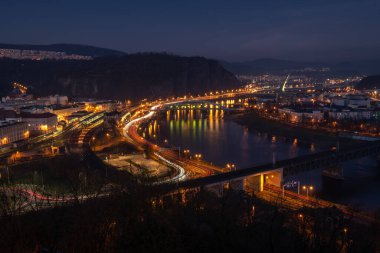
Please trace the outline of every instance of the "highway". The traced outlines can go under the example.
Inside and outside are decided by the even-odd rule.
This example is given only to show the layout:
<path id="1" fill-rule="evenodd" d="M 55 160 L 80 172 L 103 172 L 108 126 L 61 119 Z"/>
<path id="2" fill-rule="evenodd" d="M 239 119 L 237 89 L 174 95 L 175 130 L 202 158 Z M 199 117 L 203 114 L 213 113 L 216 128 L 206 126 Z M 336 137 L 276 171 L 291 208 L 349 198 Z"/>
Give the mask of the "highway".
<path id="1" fill-rule="evenodd" d="M 148 106 L 140 106 L 133 108 L 128 112 L 132 120 L 128 121 L 122 131 L 124 136 L 134 144 L 139 147 L 146 150 L 147 149 L 151 150 L 154 156 L 162 162 L 178 170 L 177 175 L 169 181 L 175 182 L 176 181 L 182 181 L 191 178 L 205 177 L 224 172 L 224 168 L 209 164 L 200 160 L 195 160 L 181 156 L 180 152 L 158 146 L 148 141 L 138 134 L 138 130 L 141 124 L 147 122 L 152 119 L 156 112 L 161 109 L 169 106 L 186 102 L 199 101 L 205 101 L 227 97 L 229 98 L 238 95 L 250 93 L 248 94 L 254 93 L 251 91 L 247 92 L 243 91 L 239 91 L 235 93 L 231 93 L 210 95 L 199 97 L 181 98 L 174 101 L 165 101 L 167 102 L 160 101 L 154 104 L 149 108 Z"/>
<path id="2" fill-rule="evenodd" d="M 158 190 L 165 192 L 169 192 L 178 189 L 190 189 L 223 182 L 228 182 L 229 179 L 238 179 L 250 175 L 254 172 L 273 170 L 274 166 L 272 163 L 250 168 L 224 173 L 223 168 L 217 167 L 198 160 L 193 160 L 182 156 L 177 152 L 173 150 L 160 147 L 148 141 L 138 134 L 138 130 L 141 124 L 147 122 L 152 119 L 157 111 L 170 105 L 178 103 L 184 103 L 183 99 L 170 102 L 159 102 L 148 108 L 139 107 L 138 112 L 125 126 L 123 130 L 124 135 L 132 141 L 136 145 L 144 149 L 151 149 L 156 157 L 166 164 L 170 164 L 179 171 L 181 177 L 177 176 L 178 181 L 176 185 L 170 184 L 163 184 Z M 295 165 L 306 166 L 311 169 L 317 166 L 316 161 L 320 160 L 321 166 L 330 163 L 335 163 L 337 159 L 350 159 L 367 154 L 370 152 L 378 150 L 378 143 L 371 143 L 371 145 L 366 145 L 366 149 L 362 151 L 362 147 L 358 147 L 354 150 L 340 150 L 340 153 L 329 151 L 323 152 L 319 154 L 308 155 L 291 159 L 277 162 L 275 168 L 282 167 L 286 167 L 285 175 L 291 172 L 299 172 L 293 168 Z M 283 198 L 287 200 L 288 205 L 296 206 L 297 209 L 307 206 L 315 208 L 323 208 L 335 206 L 341 210 L 347 215 L 354 216 L 359 219 L 365 221 L 375 221 L 371 217 L 361 213 L 353 212 L 346 207 L 325 201 L 312 198 L 307 198 L 301 195 L 288 191 L 283 192 L 280 188 L 269 185 L 265 185 L 263 194 L 269 196 L 276 196 L 284 194 Z M 216 99 L 219 96 L 209 96 L 196 98 L 200 100 Z M 308 164 L 304 165 L 305 160 L 311 162 L 312 166 Z M 305 170 L 301 166 L 300 170 Z M 230 93 L 229 97 L 234 96 Z"/>

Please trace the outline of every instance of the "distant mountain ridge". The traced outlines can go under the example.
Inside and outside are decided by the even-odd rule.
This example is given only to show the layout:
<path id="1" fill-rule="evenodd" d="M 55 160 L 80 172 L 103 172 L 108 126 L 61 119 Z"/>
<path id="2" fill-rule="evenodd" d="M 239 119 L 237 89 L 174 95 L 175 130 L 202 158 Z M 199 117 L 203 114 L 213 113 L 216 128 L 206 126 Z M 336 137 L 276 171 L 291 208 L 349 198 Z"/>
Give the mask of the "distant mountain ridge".
<path id="1" fill-rule="evenodd" d="M 309 71 L 313 69 L 316 70 L 320 70 L 328 68 L 328 72 L 339 73 L 347 73 L 354 74 L 371 75 L 380 74 L 380 59 L 374 59 L 358 61 L 335 63 L 313 62 L 292 61 L 286 60 L 265 58 L 250 61 L 240 62 L 232 62 L 220 61 L 221 64 L 228 70 L 236 74 L 242 75 L 249 74 L 264 74 L 262 73 L 276 74 L 285 72 L 300 71 L 304 70 Z"/>
<path id="2" fill-rule="evenodd" d="M 121 56 L 127 54 L 123 52 L 111 49 L 104 48 L 86 45 L 74 44 L 57 44 L 43 45 L 21 44 L 10 44 L 0 43 L 0 49 L 9 49 L 32 50 L 48 51 L 59 52 L 64 52 L 68 54 L 73 54 L 87 56 L 95 57 L 112 56 Z"/>
<path id="3" fill-rule="evenodd" d="M 322 67 L 324 64 L 314 63 L 299 62 L 293 61 L 276 59 L 268 58 L 259 59 L 250 61 L 242 62 L 222 62 L 222 65 L 234 73 L 239 74 L 257 74 L 265 72 L 278 72 L 295 69 L 299 69 L 309 67 Z"/>

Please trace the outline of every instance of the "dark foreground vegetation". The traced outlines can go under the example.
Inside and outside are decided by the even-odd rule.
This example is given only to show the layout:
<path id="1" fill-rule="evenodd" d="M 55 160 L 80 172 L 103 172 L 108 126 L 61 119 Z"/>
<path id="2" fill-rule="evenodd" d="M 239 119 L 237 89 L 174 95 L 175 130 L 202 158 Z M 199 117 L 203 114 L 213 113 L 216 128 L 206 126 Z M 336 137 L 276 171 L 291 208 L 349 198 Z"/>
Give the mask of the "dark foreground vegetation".
<path id="1" fill-rule="evenodd" d="M 0 218 L 0 238 L 1 252 L 301 252 L 376 252 L 379 248 L 379 240 L 378 228 L 373 225 L 359 225 L 342 216 L 336 209 L 306 209 L 293 212 L 269 205 L 256 198 L 235 191 L 226 191 L 223 197 L 219 198 L 207 191 L 202 190 L 184 195 L 176 194 L 160 198 L 150 187 L 135 184 L 124 191 L 115 192 L 111 197 L 89 200 L 83 203 L 73 203 L 68 206 L 48 209 L 37 212 L 30 212 L 23 215 L 5 215 Z M 8 208 L 1 200 L 1 209 Z"/>
<path id="2" fill-rule="evenodd" d="M 184 193 L 164 194 L 157 192 L 158 188 L 137 182 L 150 182 L 141 178 L 137 178 L 107 166 L 88 148 L 82 155 L 71 154 L 50 159 L 15 165 L 10 168 L 10 183 L 35 184 L 48 192 L 62 192 L 78 198 L 68 204 L 53 204 L 48 207 L 41 206 L 20 211 L 15 207 L 34 201 L 11 193 L 8 189 L 0 192 L 0 252 L 47 252 L 51 253 L 66 252 L 249 252 L 293 252 L 297 253 L 318 252 L 378 252 L 380 248 L 380 237 L 378 224 L 361 224 L 344 215 L 336 208 L 320 209 L 306 209 L 292 211 L 264 202 L 258 198 L 241 192 L 226 190 L 221 198 L 204 189 Z M 95 141 L 100 145 L 112 136 L 107 137 L 107 132 L 96 136 Z M 129 152 L 131 147 L 127 145 L 118 145 L 111 150 L 119 152 Z M 2 178 L 1 183 L 5 190 L 9 186 L 7 178 Z M 83 196 L 88 196 L 96 192 L 98 196 L 83 201 Z"/>

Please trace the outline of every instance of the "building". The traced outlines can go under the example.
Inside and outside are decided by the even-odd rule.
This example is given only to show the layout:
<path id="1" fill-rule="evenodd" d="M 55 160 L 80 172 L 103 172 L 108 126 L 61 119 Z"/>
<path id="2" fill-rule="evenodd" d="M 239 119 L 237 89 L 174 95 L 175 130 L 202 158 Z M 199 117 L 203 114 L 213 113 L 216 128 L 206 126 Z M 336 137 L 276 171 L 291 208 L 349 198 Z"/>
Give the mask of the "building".
<path id="1" fill-rule="evenodd" d="M 343 109 L 339 109 L 337 110 L 330 110 L 328 114 L 330 119 L 341 120 L 347 119 L 352 120 L 367 120 L 377 116 L 377 113 L 372 112 L 374 111 L 364 110 L 359 110 Z"/>
<path id="2" fill-rule="evenodd" d="M 332 105 L 344 107 L 357 108 L 369 108 L 370 106 L 370 98 L 367 97 L 362 95 L 355 95 L 349 94 L 351 95 L 343 96 L 336 96 L 331 99 Z"/>
<path id="3" fill-rule="evenodd" d="M 39 114 L 48 112 L 52 113 L 53 111 L 51 107 L 50 106 L 42 105 L 33 105 L 31 106 L 26 106 L 19 109 L 20 112 L 23 113 L 34 113 Z"/>
<path id="4" fill-rule="evenodd" d="M 68 98 L 67 96 L 55 95 L 54 96 L 50 96 L 46 99 L 48 99 L 50 104 L 53 105 L 62 105 L 64 106 L 68 104 Z"/>
<path id="5" fill-rule="evenodd" d="M 52 106 L 53 110 L 52 112 L 57 115 L 58 119 L 58 121 L 62 121 L 63 120 L 67 121 L 69 116 L 75 113 L 84 109 L 84 105 L 82 106 L 78 105 L 68 106 L 54 105 Z"/>
<path id="6" fill-rule="evenodd" d="M 111 100 L 107 100 L 103 101 L 86 101 L 85 104 L 85 110 L 93 112 L 97 112 L 102 111 L 111 112 L 117 110 L 121 105 L 119 102 Z"/>
<path id="7" fill-rule="evenodd" d="M 21 113 L 21 117 L 23 122 L 26 122 L 29 130 L 31 134 L 39 134 L 49 132 L 56 130 L 56 127 L 58 122 L 58 118 L 55 114 L 47 112 L 47 113 L 38 114 L 28 113 Z"/>
<path id="8" fill-rule="evenodd" d="M 27 125 L 28 124 L 24 122 L 6 121 L 0 121 L 0 146 L 4 146 L 9 144 L 15 142 L 29 138 L 29 133 Z"/>
<path id="9" fill-rule="evenodd" d="M 279 108 L 278 111 L 280 115 L 281 118 L 287 119 L 292 122 L 295 123 L 300 123 L 310 121 L 314 121 L 316 122 L 324 118 L 324 112 L 320 110 L 308 109 L 303 109 L 283 108 Z"/>
<path id="10" fill-rule="evenodd" d="M 0 121 L 10 121 L 21 122 L 21 118 L 19 114 L 17 114 L 17 112 L 13 110 L 9 110 L 3 109 L 0 108 Z"/>
<path id="11" fill-rule="evenodd" d="M 352 108 L 370 108 L 370 98 L 367 97 L 362 95 L 349 95 L 347 96 L 348 102 L 348 106 Z"/>

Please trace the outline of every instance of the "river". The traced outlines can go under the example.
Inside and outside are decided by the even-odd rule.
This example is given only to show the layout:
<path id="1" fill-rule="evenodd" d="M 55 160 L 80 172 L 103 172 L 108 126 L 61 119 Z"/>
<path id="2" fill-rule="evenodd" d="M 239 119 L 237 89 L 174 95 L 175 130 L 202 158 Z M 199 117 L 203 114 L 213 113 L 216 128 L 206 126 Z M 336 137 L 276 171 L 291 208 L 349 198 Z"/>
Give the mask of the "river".
<path id="1" fill-rule="evenodd" d="M 223 167 L 228 163 L 236 165 L 237 169 L 269 163 L 274 159 L 281 160 L 320 151 L 329 148 L 323 143 L 303 143 L 299 140 L 272 135 L 271 133 L 259 132 L 253 129 L 249 129 L 233 121 L 224 118 L 224 113 L 220 111 L 213 111 L 209 113 L 202 113 L 198 111 L 172 111 L 157 119 L 146 132 L 155 142 L 162 144 L 167 143 L 171 146 L 190 150 L 192 154 L 202 154 L 202 159 Z M 377 169 L 376 162 L 373 158 L 367 157 L 343 164 L 344 174 L 344 179 L 341 183 L 322 180 L 321 170 L 311 171 L 283 179 L 287 181 L 300 181 L 302 185 L 313 185 L 315 190 L 312 194 L 316 194 L 319 197 L 345 204 L 349 204 L 367 210 L 380 209 L 380 174 Z"/>

